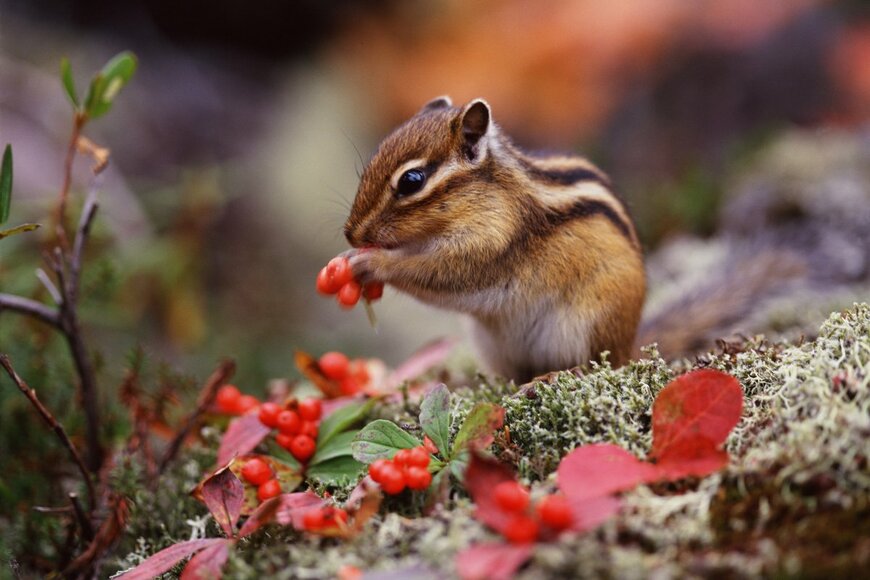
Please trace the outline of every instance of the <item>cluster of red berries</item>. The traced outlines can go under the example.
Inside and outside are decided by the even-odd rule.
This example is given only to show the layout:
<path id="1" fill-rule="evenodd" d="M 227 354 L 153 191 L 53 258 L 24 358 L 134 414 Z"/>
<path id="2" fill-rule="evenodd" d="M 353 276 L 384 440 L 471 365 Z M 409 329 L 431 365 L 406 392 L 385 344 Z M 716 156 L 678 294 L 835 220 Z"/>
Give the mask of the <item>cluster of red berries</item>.
<path id="1" fill-rule="evenodd" d="M 234 415 L 242 415 L 255 408 L 260 404 L 259 400 L 252 395 L 243 395 L 236 386 L 228 384 L 220 387 L 216 395 L 216 406 L 218 411 L 225 414 Z"/>
<path id="2" fill-rule="evenodd" d="M 257 487 L 257 497 L 262 502 L 273 497 L 280 495 L 282 491 L 279 481 L 275 478 L 272 470 L 268 463 L 262 459 L 258 458 L 253 458 L 246 461 L 241 471 L 243 478 L 249 483 Z"/>
<path id="3" fill-rule="evenodd" d="M 347 524 L 348 518 L 348 514 L 344 509 L 333 506 L 324 506 L 310 510 L 303 515 L 303 527 L 306 531 L 317 532 L 321 532 L 332 529 L 339 529 Z"/>
<path id="4" fill-rule="evenodd" d="M 372 480 L 378 483 L 385 493 L 392 495 L 402 492 L 406 487 L 413 490 L 424 490 L 429 487 L 432 480 L 432 475 L 427 469 L 430 462 L 430 455 L 424 445 L 409 449 L 398 450 L 392 459 L 378 459 L 369 465 L 369 474 Z"/>
<path id="5" fill-rule="evenodd" d="M 347 257 L 336 257 L 329 261 L 327 265 L 318 272 L 316 286 L 319 293 L 326 295 L 336 295 L 339 305 L 343 308 L 349 309 L 356 305 L 362 296 L 369 302 L 382 298 L 384 283 L 374 282 L 367 284 L 363 287 L 354 277 Z"/>
<path id="6" fill-rule="evenodd" d="M 564 495 L 560 494 L 549 495 L 539 500 L 531 511 L 531 501 L 528 489 L 515 481 L 503 481 L 495 486 L 493 491 L 495 501 L 500 509 L 512 516 L 501 531 L 505 538 L 516 544 L 530 543 L 536 541 L 541 531 L 541 524 L 556 532 L 560 532 L 570 527 L 574 521 L 569 504 Z"/>
<path id="7" fill-rule="evenodd" d="M 259 420 L 266 426 L 278 430 L 276 440 L 279 445 L 288 451 L 299 461 L 304 464 L 313 456 L 316 450 L 316 441 L 319 429 L 319 423 L 322 413 L 321 400 L 314 398 L 310 398 L 299 401 L 294 401 L 285 407 L 276 403 L 268 402 L 261 404 L 259 412 Z"/>
<path id="8" fill-rule="evenodd" d="M 370 380 L 370 376 L 363 359 L 350 360 L 347 356 L 339 352 L 327 352 L 318 359 L 318 366 L 325 377 L 338 383 L 342 394 L 350 396 L 357 394 Z"/>

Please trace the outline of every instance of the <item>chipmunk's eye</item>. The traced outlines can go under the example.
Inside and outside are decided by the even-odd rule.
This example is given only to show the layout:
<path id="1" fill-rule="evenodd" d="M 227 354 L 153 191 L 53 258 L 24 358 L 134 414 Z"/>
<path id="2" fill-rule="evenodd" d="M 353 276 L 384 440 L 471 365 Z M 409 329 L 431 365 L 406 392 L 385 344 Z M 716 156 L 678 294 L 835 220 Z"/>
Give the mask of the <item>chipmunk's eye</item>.
<path id="1" fill-rule="evenodd" d="M 425 172 L 420 169 L 411 169 L 404 172 L 400 177 L 397 184 L 396 197 L 404 197 L 415 193 L 421 190 L 425 183 L 427 177 Z"/>

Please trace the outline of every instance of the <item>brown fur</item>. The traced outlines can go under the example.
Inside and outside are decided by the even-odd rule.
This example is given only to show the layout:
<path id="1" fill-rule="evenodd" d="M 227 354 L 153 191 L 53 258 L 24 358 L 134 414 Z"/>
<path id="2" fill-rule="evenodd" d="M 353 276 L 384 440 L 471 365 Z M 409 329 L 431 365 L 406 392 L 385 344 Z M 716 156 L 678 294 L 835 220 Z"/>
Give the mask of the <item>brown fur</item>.
<path id="1" fill-rule="evenodd" d="M 629 358 L 645 293 L 643 265 L 636 232 L 623 203 L 610 190 L 606 176 L 584 159 L 565 157 L 538 159 L 521 154 L 490 120 L 488 106 L 477 101 L 461 109 L 447 106 L 427 107 L 384 139 L 365 171 L 344 232 L 353 247 L 367 249 L 350 253 L 355 274 L 364 281 L 379 280 L 429 303 L 468 314 L 472 318 L 476 341 L 485 361 L 496 372 L 520 381 L 545 372 L 586 363 L 608 350 L 612 361 L 619 365 Z M 413 160 L 435 169 L 421 193 L 398 198 L 391 182 Z M 476 141 L 481 125 L 487 131 Z M 465 116 L 474 113 L 473 123 Z"/>

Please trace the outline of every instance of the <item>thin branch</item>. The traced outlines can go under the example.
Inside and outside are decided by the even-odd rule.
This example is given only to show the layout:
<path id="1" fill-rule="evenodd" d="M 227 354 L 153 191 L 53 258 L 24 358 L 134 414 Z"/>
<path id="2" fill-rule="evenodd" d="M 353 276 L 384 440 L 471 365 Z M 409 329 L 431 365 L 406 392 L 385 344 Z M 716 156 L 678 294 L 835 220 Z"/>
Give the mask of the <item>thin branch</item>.
<path id="1" fill-rule="evenodd" d="M 214 401 L 218 389 L 235 373 L 235 362 L 229 359 L 224 359 L 208 378 L 199 396 L 196 409 L 186 418 L 182 426 L 175 435 L 169 445 L 160 463 L 159 473 L 163 473 L 168 465 L 176 456 L 187 436 L 202 415 Z"/>
<path id="2" fill-rule="evenodd" d="M 96 194 L 96 187 L 92 187 L 86 200 L 79 222 L 74 241 L 73 250 L 69 264 L 70 277 L 69 286 L 70 299 L 72 303 L 76 302 L 79 286 L 79 280 L 81 271 L 83 251 L 95 216 L 99 206 Z"/>
<path id="3" fill-rule="evenodd" d="M 4 310 L 8 310 L 31 316 L 57 328 L 61 328 L 60 312 L 56 309 L 45 305 L 37 301 L 15 295 L 0 293 L 0 313 Z"/>
<path id="4" fill-rule="evenodd" d="M 72 491 L 69 496 L 75 515 L 83 536 L 86 541 L 91 541 L 94 537 L 94 529 L 92 523 L 82 507 L 77 494 Z"/>
<path id="5" fill-rule="evenodd" d="M 65 248 L 68 248 L 68 240 L 66 234 L 66 208 L 70 190 L 72 183 L 72 174 L 74 161 L 77 151 L 79 138 L 83 127 L 87 120 L 87 117 L 78 112 L 74 113 L 73 125 L 65 159 L 64 164 L 63 180 L 57 210 L 55 227 L 60 245 Z"/>
<path id="6" fill-rule="evenodd" d="M 43 268 L 38 268 L 36 272 L 37 277 L 49 293 L 56 305 L 60 305 L 63 299 L 59 291 Z"/>
<path id="7" fill-rule="evenodd" d="M 91 476 L 80 455 L 62 426 L 45 406 L 39 400 L 34 389 L 30 388 L 15 371 L 8 356 L 4 354 L 0 356 L 0 364 L 19 389 L 28 399 L 68 450 L 80 471 L 88 489 L 89 497 L 89 505 L 92 511 L 95 509 L 97 496 Z"/>

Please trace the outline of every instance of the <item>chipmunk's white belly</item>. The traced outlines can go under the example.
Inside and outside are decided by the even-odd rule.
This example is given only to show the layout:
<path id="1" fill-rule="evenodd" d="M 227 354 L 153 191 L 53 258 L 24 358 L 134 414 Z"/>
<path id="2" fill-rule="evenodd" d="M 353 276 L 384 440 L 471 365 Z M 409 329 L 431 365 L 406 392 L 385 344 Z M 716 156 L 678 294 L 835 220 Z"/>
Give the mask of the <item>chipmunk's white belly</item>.
<path id="1" fill-rule="evenodd" d="M 472 316 L 468 317 L 470 333 L 484 365 L 491 371 L 509 378 L 527 378 L 529 373 L 536 375 L 572 367 L 588 362 L 591 344 L 590 335 L 592 324 L 591 318 L 578 315 L 578 312 L 559 309 L 547 309 L 536 312 L 507 314 L 499 319 L 498 324 L 490 323 Z"/>

